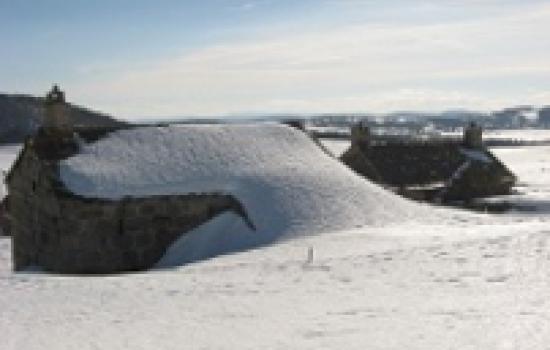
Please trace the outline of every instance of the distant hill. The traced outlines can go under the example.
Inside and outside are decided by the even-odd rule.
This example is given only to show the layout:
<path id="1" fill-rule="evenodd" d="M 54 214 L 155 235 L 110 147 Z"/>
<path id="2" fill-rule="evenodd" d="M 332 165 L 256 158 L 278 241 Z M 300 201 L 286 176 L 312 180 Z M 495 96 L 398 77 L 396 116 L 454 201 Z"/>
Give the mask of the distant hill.
<path id="1" fill-rule="evenodd" d="M 44 109 L 43 105 L 44 99 L 41 97 L 37 97 L 26 95 L 20 95 L 0 94 L 0 144 L 5 143 L 16 143 L 24 141 L 25 138 L 35 132 L 41 124 L 43 119 Z M 71 115 L 76 125 L 105 126 L 117 126 L 126 124 L 125 122 L 119 121 L 107 115 L 77 106 L 69 104 Z"/>

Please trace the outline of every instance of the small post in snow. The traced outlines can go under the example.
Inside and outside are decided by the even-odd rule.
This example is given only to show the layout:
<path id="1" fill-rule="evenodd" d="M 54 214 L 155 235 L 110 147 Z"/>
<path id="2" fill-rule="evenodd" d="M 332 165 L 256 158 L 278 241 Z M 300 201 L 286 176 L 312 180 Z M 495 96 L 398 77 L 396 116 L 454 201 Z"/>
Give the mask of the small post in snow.
<path id="1" fill-rule="evenodd" d="M 314 256 L 314 253 L 313 248 L 311 245 L 308 249 L 307 259 L 306 264 L 308 265 L 312 264 Z"/>

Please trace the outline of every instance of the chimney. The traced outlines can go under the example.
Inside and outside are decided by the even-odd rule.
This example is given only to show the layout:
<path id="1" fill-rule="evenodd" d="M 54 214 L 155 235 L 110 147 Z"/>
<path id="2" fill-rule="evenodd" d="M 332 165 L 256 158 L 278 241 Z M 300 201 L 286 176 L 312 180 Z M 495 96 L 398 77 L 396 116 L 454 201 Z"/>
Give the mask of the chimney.
<path id="1" fill-rule="evenodd" d="M 475 149 L 483 149 L 482 138 L 482 128 L 474 122 L 472 122 L 464 129 L 463 140 L 463 145 L 468 148 Z"/>
<path id="2" fill-rule="evenodd" d="M 351 136 L 352 146 L 356 146 L 362 149 L 366 149 L 370 146 L 371 136 L 370 129 L 365 122 L 361 122 L 351 127 Z"/>
<path id="3" fill-rule="evenodd" d="M 43 128 L 46 133 L 51 135 L 66 136 L 72 135 L 73 129 L 72 121 L 69 114 L 69 110 L 65 101 L 65 95 L 63 91 L 61 91 L 57 85 L 53 85 L 52 89 L 47 93 L 45 101 L 45 118 L 43 122 Z"/>

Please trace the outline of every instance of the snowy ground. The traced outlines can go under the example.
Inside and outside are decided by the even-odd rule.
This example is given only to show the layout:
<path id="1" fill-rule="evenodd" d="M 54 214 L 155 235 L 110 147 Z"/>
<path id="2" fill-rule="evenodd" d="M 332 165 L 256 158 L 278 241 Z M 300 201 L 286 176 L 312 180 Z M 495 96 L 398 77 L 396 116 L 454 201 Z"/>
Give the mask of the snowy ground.
<path id="1" fill-rule="evenodd" d="M 399 222 L 295 238 L 250 251 L 223 256 L 174 269 L 135 274 L 103 277 L 77 277 L 11 272 L 9 239 L 0 239 L 0 327 L 4 349 L 289 349 L 550 349 L 550 302 L 547 296 L 550 285 L 550 232 L 547 213 L 524 215 L 465 215 L 461 212 L 449 210 L 446 219 L 434 225 L 420 216 L 406 223 Z M 503 150 L 498 154 L 514 170 L 531 174 L 532 169 L 542 168 L 548 149 L 542 146 Z M 524 178 L 525 183 L 545 185 L 550 183 L 550 173 Z M 309 248 L 313 248 L 313 263 L 306 262 Z"/>
<path id="2" fill-rule="evenodd" d="M 498 139 L 530 141 L 550 141 L 550 130 L 544 129 L 511 129 L 509 130 L 484 130 L 483 135 L 484 139 L 498 140 Z M 442 135 L 456 136 L 460 136 L 463 134 L 459 132 L 453 133 L 442 133 Z"/>
<path id="3" fill-rule="evenodd" d="M 492 198 L 491 201 L 505 201 L 514 204 L 516 211 L 521 211 L 523 215 L 538 215 L 542 213 L 550 214 L 550 146 L 538 146 L 536 147 L 520 147 L 498 148 L 492 149 L 493 153 L 507 165 L 518 176 L 519 180 L 516 190 L 517 194 Z"/>
<path id="4" fill-rule="evenodd" d="M 175 270 L 111 277 L 68 277 L 0 272 L 0 325 L 5 349 L 182 349 L 290 349 L 366 349 L 546 349 L 550 340 L 548 295 L 550 266 L 547 223 L 517 223 L 512 225 L 499 225 L 457 228 L 438 226 L 393 227 L 330 234 L 291 241 L 263 249 L 218 258 Z M 2 239 L 2 262 L 7 264 L 9 244 Z M 305 264 L 308 246 L 315 248 L 313 264 Z"/>

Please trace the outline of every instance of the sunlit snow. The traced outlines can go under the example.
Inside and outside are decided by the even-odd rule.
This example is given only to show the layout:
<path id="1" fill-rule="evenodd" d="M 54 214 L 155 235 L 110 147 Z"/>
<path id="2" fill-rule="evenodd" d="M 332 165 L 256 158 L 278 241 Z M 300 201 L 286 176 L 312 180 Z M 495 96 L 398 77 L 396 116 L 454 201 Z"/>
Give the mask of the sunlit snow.
<path id="1" fill-rule="evenodd" d="M 283 176 L 283 183 L 305 185 L 283 189 L 285 197 L 268 196 L 265 204 L 249 199 L 246 192 L 233 192 L 251 208 L 257 204 L 263 212 L 272 203 L 283 203 L 283 212 L 295 207 L 309 191 L 333 189 L 330 198 L 342 203 L 336 194 L 342 185 L 344 195 L 355 190 L 371 199 L 357 199 L 352 203 L 369 203 L 362 209 L 366 216 L 377 215 L 385 220 L 355 228 L 315 231 L 329 220 L 319 215 L 320 226 L 315 223 L 313 213 L 320 208 L 336 215 L 340 226 L 346 219 L 344 212 L 316 203 L 309 212 L 302 208 L 296 214 L 286 213 L 282 218 L 304 218 L 302 224 L 312 225 L 311 235 L 299 235 L 259 248 L 170 269 L 118 276 L 86 277 L 11 272 L 9 239 L 0 237 L 0 329 L 2 333 L 2 349 L 260 349 L 546 349 L 549 343 L 550 235 L 548 212 L 542 211 L 528 214 L 469 215 L 457 210 L 447 210 L 435 220 L 429 219 L 431 211 L 381 192 L 373 185 L 360 181 L 309 146 L 305 139 L 299 138 L 291 147 L 283 146 L 283 152 L 308 159 L 307 166 L 296 165 L 300 173 L 311 167 L 327 168 L 324 177 L 313 178 L 311 187 L 306 186 L 306 177 L 289 180 Z M 550 187 L 549 148 L 537 147 L 499 149 L 496 153 L 520 178 L 524 195 L 543 201 Z M 165 266 L 179 265 L 178 253 L 203 244 L 210 247 L 222 228 L 241 230 L 239 219 L 231 214 L 224 214 L 199 228 L 179 245 L 175 244 L 165 257 Z M 405 208 L 415 214 L 407 222 L 400 222 L 398 213 Z M 247 169 L 240 174 L 249 182 L 249 176 L 260 176 L 259 170 Z M 256 185 L 255 189 L 276 187 L 274 179 Z M 301 194 L 297 198 L 286 199 L 292 190 Z M 275 163 L 261 171 L 279 171 Z M 267 153 L 259 149 L 255 164 Z M 72 162 L 72 170 L 87 169 Z M 349 185 L 330 176 L 344 177 Z M 121 145 L 130 140 L 116 136 Z M 132 154 L 126 154 L 120 161 L 127 162 Z M 84 151 L 93 158 L 93 148 Z M 296 233 L 299 226 L 288 225 Z M 320 171 L 308 169 L 308 174 Z"/>

